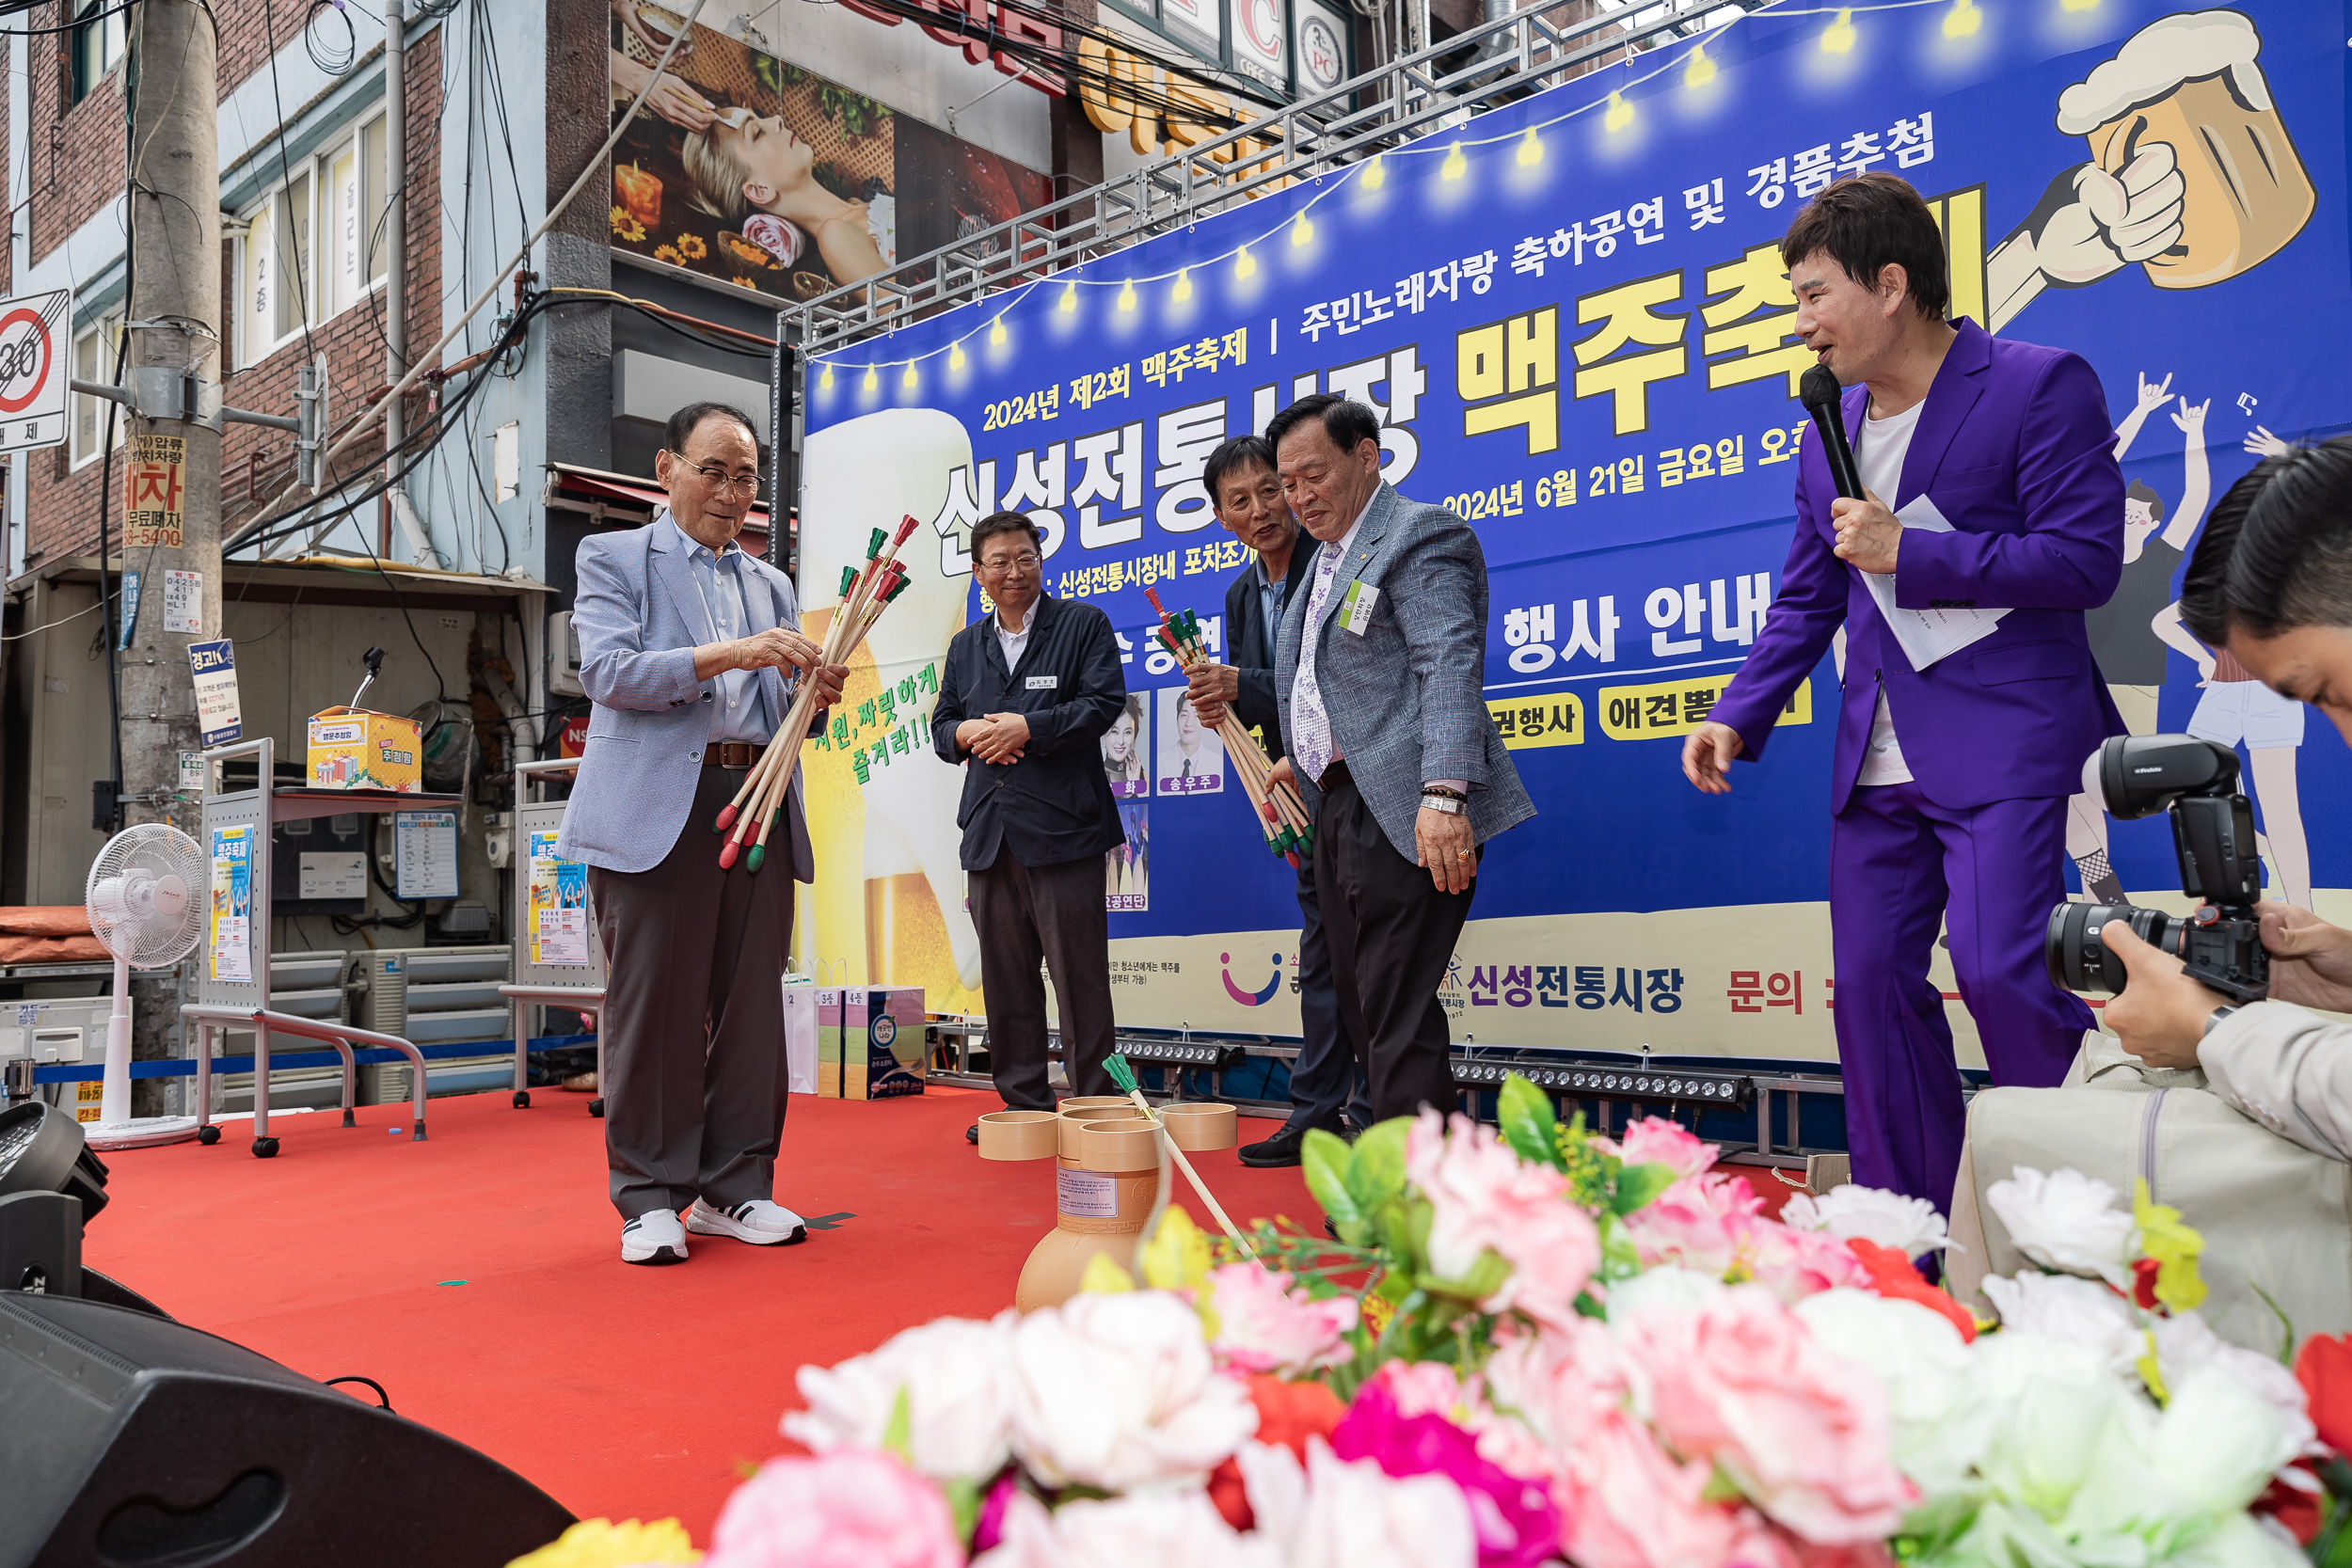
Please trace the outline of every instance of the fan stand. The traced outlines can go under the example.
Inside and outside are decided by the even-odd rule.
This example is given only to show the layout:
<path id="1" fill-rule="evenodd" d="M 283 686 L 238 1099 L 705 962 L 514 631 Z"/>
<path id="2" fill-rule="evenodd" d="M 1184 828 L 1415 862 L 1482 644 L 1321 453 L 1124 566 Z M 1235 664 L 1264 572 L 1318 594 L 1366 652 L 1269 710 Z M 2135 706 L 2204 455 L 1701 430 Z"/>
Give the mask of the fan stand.
<path id="1" fill-rule="evenodd" d="M 100 1121 L 83 1128 L 87 1147 L 105 1152 L 190 1141 L 198 1136 L 198 1120 L 194 1116 L 135 1117 L 130 1116 L 131 1013 L 128 990 L 129 965 L 120 956 L 115 958 L 113 1003 L 109 1021 Z"/>

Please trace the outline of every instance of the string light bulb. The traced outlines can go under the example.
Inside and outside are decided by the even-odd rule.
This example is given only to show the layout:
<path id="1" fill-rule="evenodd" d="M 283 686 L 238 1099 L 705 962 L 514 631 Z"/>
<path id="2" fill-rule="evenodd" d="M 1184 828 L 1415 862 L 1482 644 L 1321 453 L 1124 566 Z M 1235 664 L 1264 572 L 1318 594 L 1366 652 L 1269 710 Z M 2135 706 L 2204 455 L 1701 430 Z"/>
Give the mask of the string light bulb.
<path id="1" fill-rule="evenodd" d="M 1821 36 L 1820 46 L 1824 52 L 1840 55 L 1847 54 L 1852 49 L 1856 35 L 1851 20 L 1852 12 L 1851 8 L 1839 9 L 1834 23 Z"/>
<path id="2" fill-rule="evenodd" d="M 1136 303 L 1136 297 L 1131 278 L 1122 287 L 1121 293 L 1118 296 L 1117 307 L 1120 312 L 1128 312 L 1135 309 Z"/>
<path id="3" fill-rule="evenodd" d="M 2062 8 L 2069 12 L 2076 12 L 2095 8 L 2100 0 L 2062 0 Z"/>
<path id="4" fill-rule="evenodd" d="M 1529 127 L 1516 154 L 1518 166 L 1524 167 L 1533 166 L 1540 163 L 1543 157 L 1543 147 L 1534 128 Z"/>
<path id="5" fill-rule="evenodd" d="M 1604 116 L 1604 127 L 1611 133 L 1618 132 L 1630 124 L 1634 117 L 1634 107 L 1624 99 L 1620 91 L 1612 90 L 1607 101 L 1608 107 Z"/>
<path id="6" fill-rule="evenodd" d="M 830 390 L 834 384 L 834 368 L 829 362 L 825 367 L 819 381 L 820 389 Z"/>
<path id="7" fill-rule="evenodd" d="M 1451 145 L 1447 155 L 1440 167 L 1440 178 L 1449 181 L 1461 179 L 1467 172 L 1468 166 L 1458 140 Z"/>
<path id="8" fill-rule="evenodd" d="M 1172 297 L 1175 302 L 1182 303 L 1192 298 L 1193 289 L 1189 280 L 1188 268 L 1181 268 L 1172 290 Z"/>
<path id="9" fill-rule="evenodd" d="M 1376 154 L 1367 162 L 1359 178 L 1362 187 L 1367 190 L 1377 190 L 1385 183 L 1385 164 L 1383 155 Z"/>
<path id="10" fill-rule="evenodd" d="M 1973 36 L 1978 32 L 1982 21 L 1982 13 L 1976 8 L 1973 0 L 1957 0 L 1952 9 L 1946 14 L 1942 25 L 1943 35 L 1948 40 L 1957 40 Z"/>
<path id="11" fill-rule="evenodd" d="M 1057 308 L 1064 313 L 1074 313 L 1077 308 L 1078 298 L 1078 288 L 1076 282 L 1073 281 L 1067 285 Z"/>
<path id="12" fill-rule="evenodd" d="M 949 357 L 949 370 L 962 370 L 966 364 L 966 357 L 961 344 L 961 342 L 951 346 Z"/>
<path id="13" fill-rule="evenodd" d="M 1719 70 L 1701 45 L 1693 48 L 1689 55 L 1683 78 L 1685 87 L 1693 89 L 1701 87 L 1715 79 Z M 1963 5 L 1969 0 L 1963 0 Z"/>
<path id="14" fill-rule="evenodd" d="M 1257 266 L 1246 245 L 1238 249 L 1234 272 L 1237 279 L 1247 279 L 1255 274 Z"/>
<path id="15" fill-rule="evenodd" d="M 990 332 L 990 342 L 993 347 L 1001 347 L 1008 341 L 1001 311 L 994 320 Z"/>
<path id="16" fill-rule="evenodd" d="M 869 393 L 878 389 L 879 384 L 878 371 L 875 366 L 869 365 L 865 376 L 862 389 Z"/>
<path id="17" fill-rule="evenodd" d="M 902 388 L 914 390 L 918 385 L 919 379 L 915 364 L 911 361 L 906 366 L 902 378 Z"/>
<path id="18" fill-rule="evenodd" d="M 1303 246 L 1311 243 L 1313 237 L 1314 230 L 1305 214 L 1301 213 L 1295 220 L 1291 234 L 1291 242 L 1294 246 Z"/>

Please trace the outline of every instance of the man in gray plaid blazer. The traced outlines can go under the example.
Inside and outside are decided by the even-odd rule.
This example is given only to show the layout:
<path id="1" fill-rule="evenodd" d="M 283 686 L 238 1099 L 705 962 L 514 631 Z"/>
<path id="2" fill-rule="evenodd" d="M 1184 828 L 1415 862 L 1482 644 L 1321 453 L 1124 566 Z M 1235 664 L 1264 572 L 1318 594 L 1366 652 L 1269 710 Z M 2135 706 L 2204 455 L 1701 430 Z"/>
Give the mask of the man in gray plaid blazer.
<path id="1" fill-rule="evenodd" d="M 816 681 L 820 707 L 838 698 L 847 670 L 820 664 L 819 646 L 800 632 L 791 581 L 734 544 L 759 483 L 757 449 L 749 419 L 725 405 L 703 403 L 672 416 L 655 467 L 670 506 L 644 528 L 589 536 L 579 547 L 574 623 L 581 649 L 581 682 L 595 705 L 584 754 L 557 844 L 559 857 L 584 862 L 609 975 L 602 1019 L 610 1196 L 623 1218 L 622 1260 L 653 1265 L 685 1260 L 687 1230 L 765 1245 L 804 1241 L 802 1218 L 772 1201 L 773 1173 L 787 1097 L 780 980 L 791 927 L 794 880 L 813 880 L 813 862 L 796 775 L 765 874 L 718 866 L 720 841 L 709 830 L 787 715 L 799 679 Z"/>
<path id="2" fill-rule="evenodd" d="M 1311 587 L 1294 594 L 1279 632 L 1275 683 L 1287 761 L 1314 821 L 1314 866 L 1343 1020 L 1363 1052 L 1375 1119 L 1454 1107 L 1446 1016 L 1436 996 L 1470 909 L 1484 842 L 1535 814 L 1483 701 L 1488 583 L 1476 534 L 1452 512 L 1406 500 L 1380 478 L 1378 421 L 1369 407 L 1325 393 L 1295 401 L 1267 425 L 1285 495 L 1308 533 L 1323 544 Z"/>

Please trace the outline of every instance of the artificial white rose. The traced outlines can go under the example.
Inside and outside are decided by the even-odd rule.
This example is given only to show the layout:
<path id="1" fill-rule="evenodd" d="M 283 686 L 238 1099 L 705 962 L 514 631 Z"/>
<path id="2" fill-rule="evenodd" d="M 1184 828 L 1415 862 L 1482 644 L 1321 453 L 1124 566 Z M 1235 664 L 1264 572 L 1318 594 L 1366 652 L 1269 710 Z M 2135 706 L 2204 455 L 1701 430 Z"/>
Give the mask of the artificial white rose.
<path id="1" fill-rule="evenodd" d="M 2168 1389 L 2169 1399 L 2153 1436 L 2151 1461 L 2164 1481 L 2160 1489 L 2184 1513 L 2194 1508 L 2216 1515 L 2241 1512 L 2265 1492 L 2273 1475 L 2301 1454 L 2314 1433 L 2303 1410 L 2284 1411 L 2238 1368 L 2218 1357 L 2191 1369 Z"/>
<path id="2" fill-rule="evenodd" d="M 1607 1321 L 1613 1329 L 1622 1330 L 1637 1317 L 1655 1311 L 1677 1311 L 1697 1307 L 1728 1289 L 1718 1276 L 1671 1263 L 1650 1268 L 1630 1278 L 1609 1284 L 1606 1306 Z"/>
<path id="3" fill-rule="evenodd" d="M 1993 1183 L 1984 1196 L 2020 1250 L 2042 1266 L 2070 1274 L 2098 1276 L 2126 1291 L 2134 1286 L 2131 1265 L 2137 1243 L 2137 1225 L 2128 1210 L 2117 1209 L 2118 1194 L 2110 1186 L 2069 1168 L 2048 1174 L 2020 1165 L 2008 1180 Z"/>
<path id="4" fill-rule="evenodd" d="M 1051 1511 L 1024 1492 L 1006 1512 L 1000 1544 L 975 1560 L 974 1568 L 1193 1568 L 1205 1563 L 1224 1568 L 1281 1568 L 1281 1559 L 1272 1541 L 1236 1532 L 1226 1523 L 1204 1491 L 1160 1489 L 1109 1499 L 1072 1501 Z"/>
<path id="5" fill-rule="evenodd" d="M 1979 1338 L 1972 1349 L 1980 1397 L 1995 1411 L 1993 1434 L 1978 1463 L 1979 1471 L 1994 1495 L 2045 1518 L 2058 1518 L 2089 1473 L 2110 1425 L 2153 1410 L 2143 1396 L 2128 1389 L 2095 1348 L 2026 1329 L 2007 1329 Z"/>
<path id="6" fill-rule="evenodd" d="M 1893 1428 L 1893 1459 L 1929 1502 L 1961 1489 L 1992 1436 L 1996 1409 L 1982 1398 L 1968 1346 L 1947 1317 L 1920 1304 L 1840 1287 L 1802 1298 L 1791 1308 L 1812 1332 L 1815 1342 L 1875 1376 L 1887 1387 Z"/>
<path id="7" fill-rule="evenodd" d="M 1818 1196 L 1801 1192 L 1788 1196 L 1779 1216 L 1783 1223 L 1796 1229 L 1827 1232 L 1843 1240 L 1865 1239 L 1915 1259 L 1948 1245 L 1946 1218 L 1927 1200 L 1875 1188 L 1848 1184 Z"/>
<path id="8" fill-rule="evenodd" d="M 1007 1368 L 1015 1312 L 1009 1310 L 987 1322 L 946 1318 L 901 1332 L 872 1352 L 829 1367 L 803 1366 L 795 1379 L 808 1408 L 787 1414 L 781 1424 L 784 1433 L 819 1454 L 842 1446 L 882 1449 L 892 1414 L 902 1389 L 909 1400 L 911 1466 L 930 1479 L 984 1481 L 1003 1467 L 1009 1456 L 1010 1404 Z"/>
<path id="9" fill-rule="evenodd" d="M 1077 1483 L 1113 1492 L 1161 1483 L 1195 1485 L 1256 1430 L 1257 1413 L 1243 1384 L 1217 1373 L 1196 1309 L 1187 1300 L 1164 1291 L 1079 1294 L 1057 1308 L 1042 1308 L 1016 1321 L 1009 1363 L 1013 1451 L 1046 1485 L 1057 1488 Z"/>
<path id="10" fill-rule="evenodd" d="M 2034 1334 L 2086 1350 L 2111 1374 L 2137 1382 L 2137 1363 L 2147 1348 L 2144 1329 L 2130 1305 L 2099 1283 L 2074 1276 L 2026 1272 L 2011 1277 L 1989 1276 L 1981 1287 L 2000 1317 L 2005 1331 Z"/>
<path id="11" fill-rule="evenodd" d="M 2168 1389 L 2182 1387 L 2192 1371 L 2208 1365 L 2220 1367 L 2279 1411 L 2300 1452 L 2315 1449 L 2316 1434 L 2309 1415 L 2305 1391 L 2294 1372 L 2278 1360 L 2222 1339 L 2194 1311 L 2154 1320 L 2150 1325 L 2162 1381 Z"/>

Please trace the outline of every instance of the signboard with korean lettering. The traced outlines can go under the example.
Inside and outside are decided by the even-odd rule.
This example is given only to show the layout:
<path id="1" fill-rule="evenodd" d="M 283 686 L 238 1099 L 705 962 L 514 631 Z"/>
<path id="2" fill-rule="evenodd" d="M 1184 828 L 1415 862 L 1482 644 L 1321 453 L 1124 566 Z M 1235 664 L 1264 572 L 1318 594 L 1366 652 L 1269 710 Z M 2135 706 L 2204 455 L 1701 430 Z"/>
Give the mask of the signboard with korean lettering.
<path id="1" fill-rule="evenodd" d="M 67 438 L 70 358 L 64 349 L 72 329 L 72 294 L 66 290 L 0 300 L 0 452 L 61 445 Z"/>
<path id="2" fill-rule="evenodd" d="M 182 547 L 185 496 L 185 437 L 142 434 L 132 436 L 125 478 L 124 546 L 131 549 L 161 545 L 175 549 Z"/>
<path id="3" fill-rule="evenodd" d="M 1297 916 L 1287 867 L 1262 855 L 1243 791 L 1187 785 L 1174 661 L 1153 642 L 1144 589 L 1194 614 L 1222 657 L 1225 591 L 1246 562 L 1200 484 L 1207 453 L 1305 392 L 1340 391 L 1375 409 L 1389 478 L 1407 499 L 1448 506 L 1477 530 L 1490 572 L 1485 698 L 1540 814 L 1490 844 L 1444 1000 L 1458 1041 L 1829 1057 L 1828 782 L 1843 643 L 1787 705 L 1769 762 L 1736 769 L 1730 798 L 1702 797 L 1682 780 L 1678 752 L 1753 649 L 1782 583 L 1805 417 L 1794 394 L 1807 367 L 1776 242 L 1801 206 L 1840 175 L 1886 170 L 1918 187 L 1945 232 L 1956 316 L 2084 355 L 2106 384 L 2127 482 L 2124 585 L 2090 628 L 2106 679 L 2134 724 L 2246 741 L 2272 895 L 2352 916 L 2351 832 L 2300 804 L 2352 786 L 2352 756 L 2293 707 L 2255 723 L 2237 682 L 2168 614 L 2178 572 L 2210 500 L 2280 440 L 2329 435 L 2352 420 L 2352 376 L 2338 345 L 2348 299 L 2341 18 L 2303 7 L 2179 13 L 2138 0 L 2078 8 L 1979 0 L 1965 5 L 1757 11 L 1129 249 L 817 358 L 809 365 L 803 583 L 815 620 L 872 527 L 916 515 L 915 579 L 809 766 L 820 880 L 801 948 L 849 958 L 850 977 L 968 995 L 979 974 L 955 857 L 959 771 L 930 751 L 925 674 L 982 603 L 970 574 L 969 528 L 998 507 L 1027 511 L 1045 533 L 1047 590 L 1103 608 L 1119 632 L 1130 690 L 1152 694 L 1104 764 L 1148 784 L 1105 889 L 1150 886 L 1110 914 L 1122 1023 L 1294 1033 Z M 2131 896 L 2184 909 L 2167 827 L 2091 814 Z"/>

